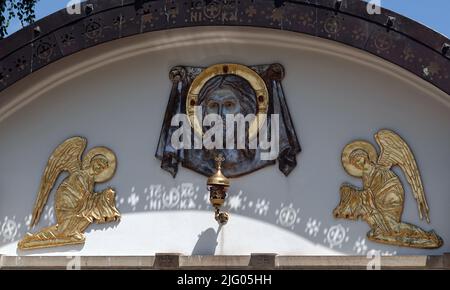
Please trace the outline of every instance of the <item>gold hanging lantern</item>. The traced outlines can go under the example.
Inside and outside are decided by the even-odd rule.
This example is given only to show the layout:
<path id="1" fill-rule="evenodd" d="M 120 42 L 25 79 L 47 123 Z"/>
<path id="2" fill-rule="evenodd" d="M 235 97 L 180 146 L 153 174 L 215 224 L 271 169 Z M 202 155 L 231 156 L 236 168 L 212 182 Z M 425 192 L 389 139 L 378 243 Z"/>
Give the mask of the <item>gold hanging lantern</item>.
<path id="1" fill-rule="evenodd" d="M 215 209 L 215 218 L 219 224 L 224 225 L 228 222 L 229 216 L 228 212 L 221 212 L 220 207 L 225 203 L 226 193 L 230 185 L 230 181 L 221 171 L 221 167 L 222 163 L 226 159 L 220 154 L 215 157 L 217 171 L 213 175 L 208 178 L 207 183 L 207 187 L 210 194 L 210 201 Z"/>

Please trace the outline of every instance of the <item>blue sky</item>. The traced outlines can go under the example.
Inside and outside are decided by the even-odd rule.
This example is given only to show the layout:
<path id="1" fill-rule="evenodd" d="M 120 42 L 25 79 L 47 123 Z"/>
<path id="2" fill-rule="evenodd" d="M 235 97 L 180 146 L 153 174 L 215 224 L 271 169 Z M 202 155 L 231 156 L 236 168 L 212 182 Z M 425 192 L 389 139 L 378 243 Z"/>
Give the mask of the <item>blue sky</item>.
<path id="1" fill-rule="evenodd" d="M 450 37 L 450 0 L 377 0 L 381 2 L 381 6 L 413 19 L 449 37 Z M 36 13 L 37 19 L 42 18 L 65 7 L 69 0 L 39 0 L 36 9 Z M 13 21 L 10 26 L 7 32 L 12 33 L 21 28 L 20 23 L 16 21 Z"/>

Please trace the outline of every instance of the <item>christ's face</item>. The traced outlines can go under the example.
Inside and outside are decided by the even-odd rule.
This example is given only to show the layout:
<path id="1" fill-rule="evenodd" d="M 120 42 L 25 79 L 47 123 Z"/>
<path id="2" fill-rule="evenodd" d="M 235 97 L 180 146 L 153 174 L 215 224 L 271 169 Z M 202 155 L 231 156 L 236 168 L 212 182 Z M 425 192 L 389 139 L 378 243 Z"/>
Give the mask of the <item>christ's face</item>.
<path id="1" fill-rule="evenodd" d="M 216 114 L 222 117 L 223 120 L 225 120 L 226 115 L 229 114 L 235 115 L 241 112 L 241 106 L 237 96 L 231 89 L 224 88 L 213 91 L 204 101 L 205 111 L 206 114 Z"/>
<path id="2" fill-rule="evenodd" d="M 218 116 L 222 121 L 222 130 L 223 146 L 234 143 L 237 149 L 238 138 L 245 143 L 244 137 L 239 135 L 247 135 L 247 129 L 244 127 L 245 134 L 238 134 L 238 131 L 242 131 L 237 127 L 241 122 L 233 121 L 227 120 L 227 114 L 236 117 L 241 115 L 245 118 L 251 114 L 256 114 L 256 100 L 254 92 L 251 86 L 244 80 L 237 76 L 230 75 L 225 77 L 221 76 L 216 77 L 207 82 L 200 92 L 198 100 L 202 110 L 202 121 L 208 116 L 214 120 L 214 127 L 217 125 L 214 117 Z M 235 126 L 234 135 L 232 131 L 227 131 L 227 125 Z M 204 132 L 210 129 L 213 125 L 204 125 Z M 249 122 L 243 122 L 244 125 Z M 214 128 L 219 130 L 219 127 Z"/>

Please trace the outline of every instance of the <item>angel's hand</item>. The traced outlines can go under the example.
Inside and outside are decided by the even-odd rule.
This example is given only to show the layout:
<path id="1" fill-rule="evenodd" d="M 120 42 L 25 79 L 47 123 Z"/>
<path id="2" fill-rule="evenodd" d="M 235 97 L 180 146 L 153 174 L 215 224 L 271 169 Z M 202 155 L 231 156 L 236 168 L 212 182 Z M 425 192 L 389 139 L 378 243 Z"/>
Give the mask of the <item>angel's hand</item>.
<path id="1" fill-rule="evenodd" d="M 103 193 L 105 194 L 114 196 L 115 194 L 115 190 L 112 188 L 108 188 L 104 190 Z"/>

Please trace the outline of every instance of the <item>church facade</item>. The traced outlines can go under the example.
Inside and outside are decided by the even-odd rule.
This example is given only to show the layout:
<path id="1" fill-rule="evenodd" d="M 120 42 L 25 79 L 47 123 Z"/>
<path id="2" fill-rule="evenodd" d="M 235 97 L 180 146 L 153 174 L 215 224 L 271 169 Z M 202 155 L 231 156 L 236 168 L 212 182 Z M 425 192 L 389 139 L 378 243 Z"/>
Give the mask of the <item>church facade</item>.
<path id="1" fill-rule="evenodd" d="M 0 268 L 58 268 L 75 267 L 98 268 L 199 269 L 208 268 L 269 269 L 326 268 L 380 268 L 448 269 L 450 265 L 449 191 L 450 183 L 450 40 L 415 21 L 385 9 L 373 14 L 364 1 L 266 1 L 262 0 L 110 1 L 84 1 L 80 7 L 61 10 L 0 41 Z"/>

